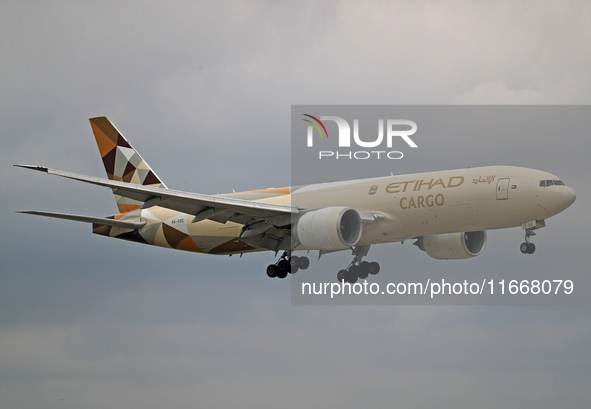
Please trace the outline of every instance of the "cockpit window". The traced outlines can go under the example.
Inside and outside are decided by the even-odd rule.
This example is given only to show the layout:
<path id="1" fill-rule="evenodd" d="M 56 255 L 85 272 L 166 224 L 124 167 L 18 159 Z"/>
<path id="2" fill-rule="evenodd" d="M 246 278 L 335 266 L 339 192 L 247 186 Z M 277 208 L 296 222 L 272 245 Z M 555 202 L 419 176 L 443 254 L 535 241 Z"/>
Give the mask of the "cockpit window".
<path id="1" fill-rule="evenodd" d="M 563 182 L 559 180 L 541 180 L 539 184 L 540 187 L 546 187 L 556 185 L 560 186 L 564 186 L 565 185 L 564 182 Z"/>

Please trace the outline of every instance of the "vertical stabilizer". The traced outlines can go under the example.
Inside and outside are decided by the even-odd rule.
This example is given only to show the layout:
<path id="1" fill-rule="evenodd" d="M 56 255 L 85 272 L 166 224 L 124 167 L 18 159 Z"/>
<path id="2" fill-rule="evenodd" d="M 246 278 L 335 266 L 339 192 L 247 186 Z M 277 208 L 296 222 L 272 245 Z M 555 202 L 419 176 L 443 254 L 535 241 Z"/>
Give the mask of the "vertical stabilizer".
<path id="1" fill-rule="evenodd" d="M 108 178 L 112 180 L 127 182 L 136 184 L 167 188 L 166 186 L 132 146 L 106 117 L 90 118 L 91 125 L 97 144 Z M 114 194 L 117 205 L 120 213 L 126 212 L 137 209 L 142 205 L 142 202 L 122 197 L 116 194 Z"/>

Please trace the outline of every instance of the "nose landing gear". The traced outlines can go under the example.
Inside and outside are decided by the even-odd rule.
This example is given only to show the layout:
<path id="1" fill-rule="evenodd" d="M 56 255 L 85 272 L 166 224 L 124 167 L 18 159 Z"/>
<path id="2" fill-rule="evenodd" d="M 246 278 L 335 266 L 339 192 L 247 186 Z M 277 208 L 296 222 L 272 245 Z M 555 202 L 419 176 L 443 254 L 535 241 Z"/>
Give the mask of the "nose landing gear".
<path id="1" fill-rule="evenodd" d="M 525 231 L 525 240 L 520 246 L 520 251 L 524 254 L 532 254 L 536 251 L 536 246 L 530 242 L 530 237 L 537 234 L 533 230 L 539 229 L 545 227 L 545 221 L 536 219 L 529 222 L 523 223 L 522 227 Z"/>
<path id="2" fill-rule="evenodd" d="M 533 242 L 532 244 L 530 241 L 530 237 L 536 235 L 532 228 L 528 228 L 527 230 L 526 228 L 525 240 L 520 246 L 520 251 L 524 254 L 532 254 L 536 251 L 536 247 Z"/>

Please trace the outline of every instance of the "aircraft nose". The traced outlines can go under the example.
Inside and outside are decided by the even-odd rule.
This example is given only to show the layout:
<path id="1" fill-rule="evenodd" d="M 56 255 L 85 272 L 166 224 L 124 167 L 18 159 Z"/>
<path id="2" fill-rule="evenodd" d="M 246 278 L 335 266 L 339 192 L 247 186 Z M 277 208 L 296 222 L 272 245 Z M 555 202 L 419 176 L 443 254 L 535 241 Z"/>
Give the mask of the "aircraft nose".
<path id="1" fill-rule="evenodd" d="M 566 208 L 570 206 L 574 202 L 576 198 L 576 194 L 575 191 L 570 187 L 566 186 L 562 189 L 561 194 L 561 198 L 562 202 L 565 207 Z"/>

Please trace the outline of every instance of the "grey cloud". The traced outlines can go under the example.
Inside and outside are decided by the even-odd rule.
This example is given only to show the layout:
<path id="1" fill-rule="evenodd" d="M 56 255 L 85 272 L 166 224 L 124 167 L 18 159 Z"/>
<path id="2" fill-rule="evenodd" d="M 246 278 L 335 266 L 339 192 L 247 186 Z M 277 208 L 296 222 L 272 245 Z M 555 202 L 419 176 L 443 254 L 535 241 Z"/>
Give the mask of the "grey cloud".
<path id="1" fill-rule="evenodd" d="M 0 393 L 4 405 L 15 407 L 158 407 L 215 406 L 300 407 L 304 406 L 375 407 L 582 407 L 589 399 L 588 308 L 448 307 L 328 307 L 290 306 L 289 282 L 267 279 L 262 268 L 275 259 L 271 253 L 228 257 L 204 256 L 142 246 L 91 235 L 88 226 L 13 214 L 20 208 L 102 215 L 115 211 L 110 191 L 13 168 L 12 163 L 35 163 L 102 177 L 103 171 L 86 118 L 107 114 L 172 188 L 207 193 L 289 184 L 290 104 L 589 103 L 589 5 L 581 1 L 548 2 L 542 6 L 528 1 L 479 4 L 474 2 L 342 2 L 231 2 L 215 5 L 204 2 L 11 3 L 4 6 L 0 22 L 0 45 L 3 51 L 0 80 L 1 197 L 0 276 Z M 522 233 L 519 229 L 491 232 L 488 251 L 467 267 L 494 270 L 494 266 L 529 272 L 583 271 L 588 264 L 586 203 L 589 197 L 588 135 L 558 135 L 547 151 L 531 140 L 509 153 L 498 144 L 512 143 L 509 135 L 481 144 L 480 152 L 457 137 L 457 150 L 444 159 L 430 153 L 399 165 L 404 173 L 449 166 L 460 161 L 493 162 L 504 152 L 506 161 L 559 173 L 580 195 L 571 209 L 550 221 L 537 238 L 548 253 L 526 261 L 515 250 Z M 370 252 L 396 276 L 436 267 L 442 275 L 453 274 L 458 264 L 436 264 L 410 245 L 377 247 Z M 348 255 L 334 255 L 333 261 L 348 262 Z"/>

